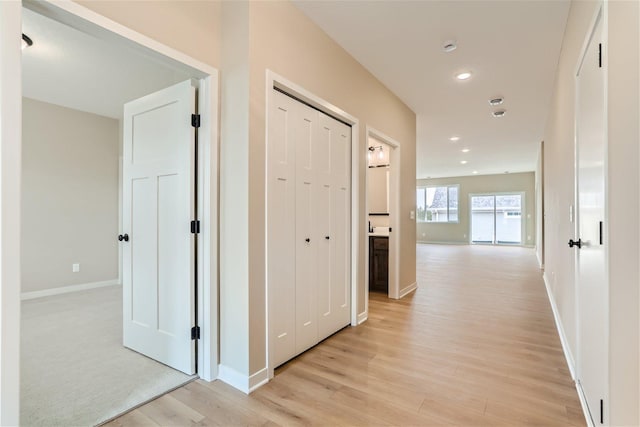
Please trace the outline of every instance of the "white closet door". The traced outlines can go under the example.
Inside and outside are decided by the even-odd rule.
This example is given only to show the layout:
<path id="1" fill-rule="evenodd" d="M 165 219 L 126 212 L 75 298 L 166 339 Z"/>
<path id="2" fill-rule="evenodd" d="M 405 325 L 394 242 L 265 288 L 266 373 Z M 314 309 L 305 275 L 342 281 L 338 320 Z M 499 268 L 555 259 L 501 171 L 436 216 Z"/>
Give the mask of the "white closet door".
<path id="1" fill-rule="evenodd" d="M 318 265 L 318 316 L 319 340 L 326 338 L 349 323 L 349 306 L 350 300 L 349 277 L 349 251 L 350 175 L 350 128 L 338 121 L 322 113 L 318 113 L 320 117 L 318 149 L 318 177 L 320 182 L 317 192 L 317 222 L 322 240 L 319 248 Z"/>
<path id="2" fill-rule="evenodd" d="M 316 177 L 315 164 L 318 153 L 317 140 L 318 112 L 298 102 L 298 110 L 300 114 L 296 118 L 295 127 L 296 135 L 295 160 L 296 164 L 295 225 L 296 253 L 295 257 L 296 281 L 295 293 L 296 297 L 296 352 L 299 353 L 318 343 L 317 302 L 317 274 L 316 265 L 317 249 L 320 243 L 316 220 L 316 196 L 318 183 Z"/>
<path id="3" fill-rule="evenodd" d="M 321 121 L 325 127 L 332 127 L 331 140 L 331 162 L 332 166 L 331 179 L 331 239 L 332 243 L 331 264 L 331 314 L 327 319 L 327 328 L 325 337 L 350 324 L 350 215 L 351 195 L 350 191 L 351 175 L 351 127 L 321 113 Z"/>
<path id="4" fill-rule="evenodd" d="M 295 256 L 296 245 L 295 238 L 295 193 L 296 189 L 295 174 L 295 139 L 294 125 L 296 121 L 298 103 L 288 96 L 275 91 L 270 111 L 269 130 L 267 185 L 268 196 L 267 215 L 268 230 L 267 241 L 267 261 L 270 307 L 272 308 L 270 319 L 270 333 L 272 338 L 274 366 L 278 366 L 296 355 L 295 335 L 296 323 L 296 289 Z"/>

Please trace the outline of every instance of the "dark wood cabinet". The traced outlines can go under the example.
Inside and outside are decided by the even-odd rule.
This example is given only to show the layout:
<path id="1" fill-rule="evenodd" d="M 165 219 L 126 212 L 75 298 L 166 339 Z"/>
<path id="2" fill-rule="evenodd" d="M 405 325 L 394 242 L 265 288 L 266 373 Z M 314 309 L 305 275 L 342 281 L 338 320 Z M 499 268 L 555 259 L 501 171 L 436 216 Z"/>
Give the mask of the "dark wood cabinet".
<path id="1" fill-rule="evenodd" d="M 380 236 L 369 236 L 369 288 L 371 291 L 388 292 L 388 274 L 389 276 L 388 265 L 389 241 L 388 237 Z"/>

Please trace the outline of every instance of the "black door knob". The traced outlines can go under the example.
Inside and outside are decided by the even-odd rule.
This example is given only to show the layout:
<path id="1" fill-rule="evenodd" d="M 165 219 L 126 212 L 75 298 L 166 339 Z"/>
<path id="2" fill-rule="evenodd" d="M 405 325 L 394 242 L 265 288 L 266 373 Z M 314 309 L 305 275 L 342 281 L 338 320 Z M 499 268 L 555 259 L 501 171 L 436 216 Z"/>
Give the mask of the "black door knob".
<path id="1" fill-rule="evenodd" d="M 310 242 L 310 238 L 306 238 L 305 240 L 308 244 Z"/>
<path id="2" fill-rule="evenodd" d="M 569 247 L 573 248 L 575 246 L 580 249 L 582 245 L 581 239 L 579 239 L 576 241 L 575 241 L 572 239 L 570 239 L 568 243 Z"/>
<path id="3" fill-rule="evenodd" d="M 123 236 L 122 234 L 118 236 L 118 240 L 122 242 L 123 241 L 127 242 L 129 241 L 129 237 L 128 234 L 124 234 Z"/>

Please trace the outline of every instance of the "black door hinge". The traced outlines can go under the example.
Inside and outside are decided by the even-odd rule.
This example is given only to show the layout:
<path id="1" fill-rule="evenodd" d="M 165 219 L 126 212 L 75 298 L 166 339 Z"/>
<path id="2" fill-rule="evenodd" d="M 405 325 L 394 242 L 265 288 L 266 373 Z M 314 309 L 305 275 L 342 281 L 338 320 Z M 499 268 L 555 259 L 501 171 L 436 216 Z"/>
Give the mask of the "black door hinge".
<path id="1" fill-rule="evenodd" d="M 598 60 L 599 68 L 602 68 L 602 43 L 599 43 L 598 54 Z"/>
<path id="2" fill-rule="evenodd" d="M 191 123 L 192 127 L 197 128 L 201 127 L 200 126 L 200 115 L 198 114 L 192 114 L 191 117 Z"/>
<path id="3" fill-rule="evenodd" d="M 192 234 L 199 234 L 200 232 L 200 221 L 198 220 L 193 220 L 195 221 L 191 221 L 190 229 Z"/>
<path id="4" fill-rule="evenodd" d="M 199 326 L 195 326 L 191 328 L 191 340 L 193 340 L 200 339 L 200 328 Z"/>

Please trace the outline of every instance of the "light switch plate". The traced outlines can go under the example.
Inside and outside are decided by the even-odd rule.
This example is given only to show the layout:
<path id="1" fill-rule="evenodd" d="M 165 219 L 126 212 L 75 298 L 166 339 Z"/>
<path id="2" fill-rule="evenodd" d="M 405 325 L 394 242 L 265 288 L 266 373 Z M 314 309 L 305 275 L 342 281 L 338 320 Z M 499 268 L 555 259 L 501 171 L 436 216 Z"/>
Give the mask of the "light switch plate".
<path id="1" fill-rule="evenodd" d="M 410 219 L 413 219 L 411 220 L 415 219 L 415 211 L 411 210 L 410 213 Z"/>
<path id="2" fill-rule="evenodd" d="M 75 273 L 79 272 L 80 270 L 80 265 L 79 263 L 76 263 L 72 264 L 72 272 Z"/>

